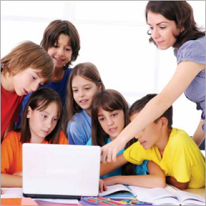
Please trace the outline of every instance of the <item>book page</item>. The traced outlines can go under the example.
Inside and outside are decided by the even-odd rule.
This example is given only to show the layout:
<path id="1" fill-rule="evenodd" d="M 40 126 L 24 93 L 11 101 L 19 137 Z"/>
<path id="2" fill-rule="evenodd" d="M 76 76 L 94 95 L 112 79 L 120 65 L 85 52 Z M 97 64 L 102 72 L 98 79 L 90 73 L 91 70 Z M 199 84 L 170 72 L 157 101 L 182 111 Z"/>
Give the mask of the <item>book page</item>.
<path id="1" fill-rule="evenodd" d="M 184 205 L 205 205 L 205 202 L 200 202 L 196 200 L 186 200 L 181 204 Z"/>
<path id="2" fill-rule="evenodd" d="M 166 197 L 167 198 L 163 198 L 157 199 L 152 202 L 154 206 L 155 205 L 180 205 L 179 200 L 178 200 L 174 198 Z"/>
<path id="3" fill-rule="evenodd" d="M 43 205 L 41 204 L 47 205 L 58 204 L 56 205 L 60 204 L 64 205 L 63 204 L 67 205 L 65 204 L 74 205 L 79 205 L 79 201 L 76 199 L 56 199 L 40 198 L 35 198 L 34 201 L 39 205 Z"/>
<path id="4" fill-rule="evenodd" d="M 198 202 L 201 202 L 205 204 L 205 199 L 199 195 L 193 194 L 188 192 L 182 191 L 176 191 L 175 193 L 178 198 L 180 202 L 181 203 L 185 204 L 186 200 L 188 204 L 190 201 L 193 202 L 195 201 L 196 205 Z"/>
<path id="5" fill-rule="evenodd" d="M 12 198 L 23 197 L 22 188 L 1 188 L 3 192 L 3 194 L 1 194 L 1 198 Z"/>
<path id="6" fill-rule="evenodd" d="M 129 189 L 125 186 L 121 184 L 115 184 L 117 185 L 107 186 L 107 191 L 102 191 L 104 192 L 99 193 L 99 196 L 104 196 L 117 192 L 122 191 L 126 191 L 131 193 L 130 189 Z"/>
<path id="7" fill-rule="evenodd" d="M 169 192 L 164 188 L 153 188 L 153 189 L 138 187 L 134 186 L 130 186 L 130 188 L 133 194 L 136 195 L 137 199 L 142 200 L 140 201 L 154 202 L 154 200 L 166 198 L 171 197 L 169 198 L 177 199 L 176 195 L 172 194 Z"/>

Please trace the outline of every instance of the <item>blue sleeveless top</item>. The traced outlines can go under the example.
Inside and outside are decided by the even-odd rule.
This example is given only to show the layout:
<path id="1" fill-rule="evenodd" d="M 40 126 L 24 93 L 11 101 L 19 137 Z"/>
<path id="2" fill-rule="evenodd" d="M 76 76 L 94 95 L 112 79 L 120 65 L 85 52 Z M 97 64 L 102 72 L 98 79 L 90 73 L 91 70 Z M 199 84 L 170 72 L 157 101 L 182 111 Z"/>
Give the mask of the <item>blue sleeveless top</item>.
<path id="1" fill-rule="evenodd" d="M 204 36 L 195 40 L 191 40 L 186 42 L 174 53 L 177 58 L 177 64 L 178 64 L 183 61 L 191 61 L 202 64 L 205 64 L 205 36 Z M 186 97 L 197 105 L 197 110 L 201 110 L 202 112 L 201 118 L 205 120 L 205 69 L 204 69 L 195 77 L 184 93 Z M 205 123 L 203 126 L 203 130 L 205 131 Z"/>

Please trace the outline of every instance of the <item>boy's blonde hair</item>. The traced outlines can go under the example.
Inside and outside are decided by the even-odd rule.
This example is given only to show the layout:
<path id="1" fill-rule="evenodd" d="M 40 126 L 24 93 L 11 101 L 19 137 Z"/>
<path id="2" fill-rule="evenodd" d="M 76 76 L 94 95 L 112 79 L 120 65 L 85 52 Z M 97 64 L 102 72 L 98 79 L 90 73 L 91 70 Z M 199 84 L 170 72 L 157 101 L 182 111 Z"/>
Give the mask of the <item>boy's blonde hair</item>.
<path id="1" fill-rule="evenodd" d="M 1 59 L 1 70 L 2 74 L 8 73 L 13 76 L 22 71 L 28 68 L 32 68 L 33 69 L 38 70 L 38 72 L 39 76 L 46 79 L 46 83 L 50 81 L 53 75 L 54 69 L 54 65 L 53 60 L 45 50 L 40 46 L 30 41 L 25 41 L 14 48 L 11 52 Z"/>

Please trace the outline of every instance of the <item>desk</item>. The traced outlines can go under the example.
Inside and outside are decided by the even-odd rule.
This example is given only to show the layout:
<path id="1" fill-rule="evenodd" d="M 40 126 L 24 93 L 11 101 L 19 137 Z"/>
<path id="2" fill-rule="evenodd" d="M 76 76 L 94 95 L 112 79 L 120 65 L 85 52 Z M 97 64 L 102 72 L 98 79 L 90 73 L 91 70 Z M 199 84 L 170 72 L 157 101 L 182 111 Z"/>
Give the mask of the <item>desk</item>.
<path id="1" fill-rule="evenodd" d="M 2 189 L 4 193 L 1 196 L 1 198 L 6 198 L 19 197 L 23 197 L 22 192 L 22 188 L 0 188 Z M 199 195 L 203 197 L 204 199 L 205 197 L 205 188 L 201 188 L 199 189 L 188 189 L 184 190 L 184 191 Z M 77 199 L 76 201 L 72 200 L 76 203 L 78 203 Z M 68 199 L 68 203 L 70 202 Z"/>

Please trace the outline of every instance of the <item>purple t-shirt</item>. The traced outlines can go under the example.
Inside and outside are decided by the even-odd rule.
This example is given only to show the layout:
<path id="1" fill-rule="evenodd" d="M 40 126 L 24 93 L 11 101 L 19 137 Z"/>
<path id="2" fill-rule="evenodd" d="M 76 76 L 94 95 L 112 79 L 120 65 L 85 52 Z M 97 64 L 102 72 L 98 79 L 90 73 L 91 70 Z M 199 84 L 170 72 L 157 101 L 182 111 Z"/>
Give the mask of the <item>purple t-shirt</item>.
<path id="1" fill-rule="evenodd" d="M 191 61 L 202 64 L 205 64 L 205 36 L 204 36 L 195 40 L 191 40 L 186 42 L 175 52 L 175 56 L 177 57 L 177 64 L 178 64 L 183 61 Z M 186 97 L 197 105 L 197 110 L 201 110 L 202 112 L 201 118 L 205 120 L 205 69 L 199 73 L 193 80 L 184 93 L 185 93 Z M 203 126 L 203 130 L 205 131 L 205 123 Z"/>

